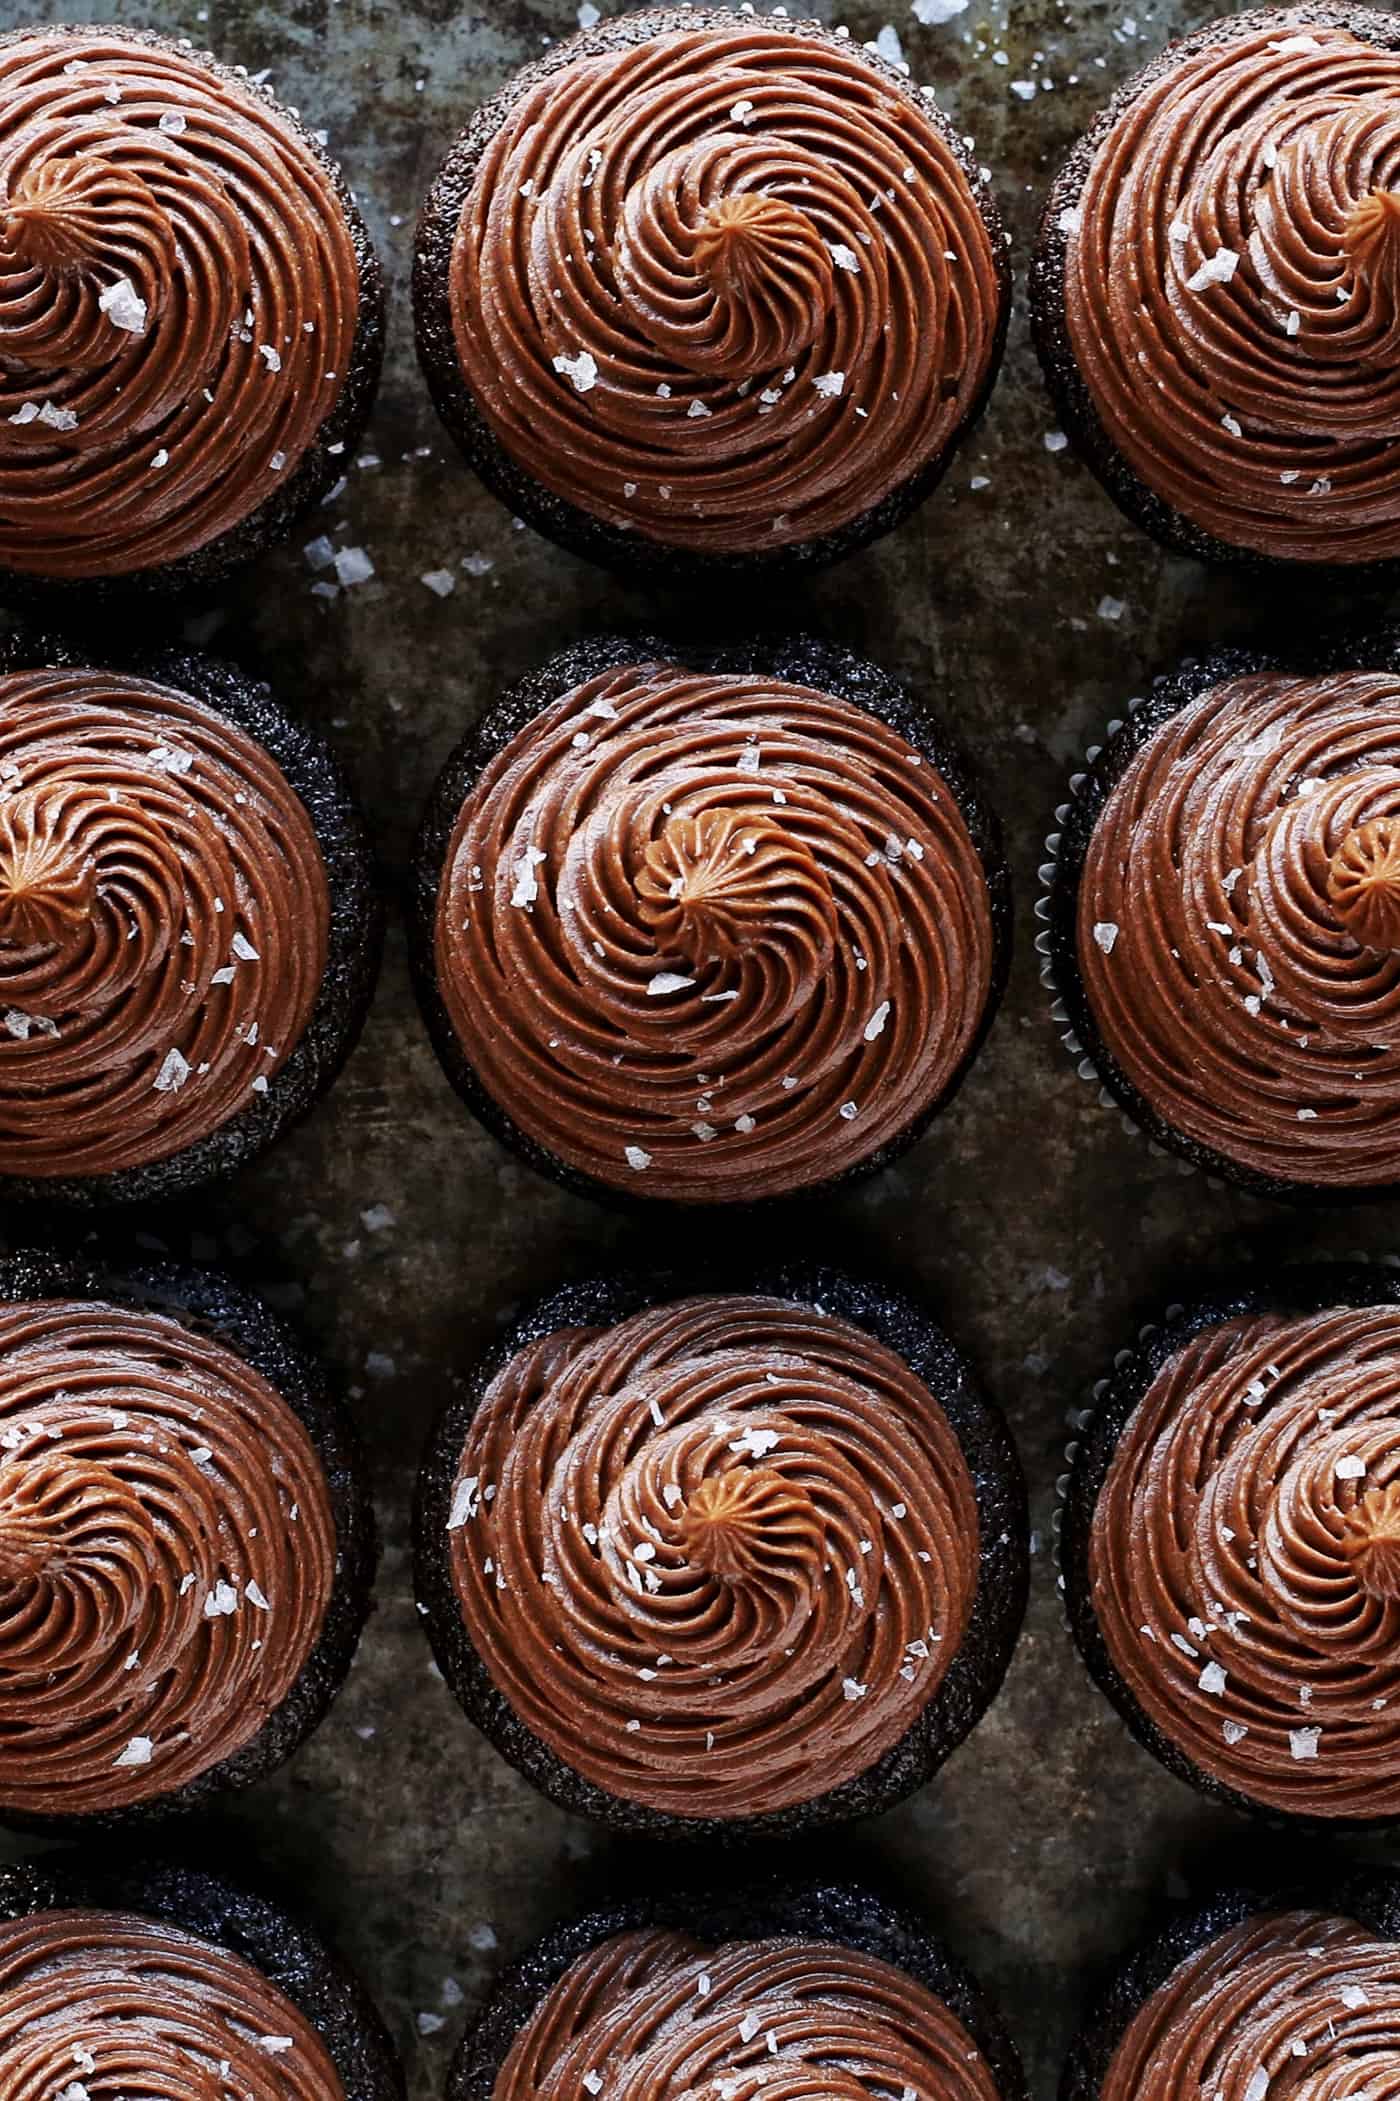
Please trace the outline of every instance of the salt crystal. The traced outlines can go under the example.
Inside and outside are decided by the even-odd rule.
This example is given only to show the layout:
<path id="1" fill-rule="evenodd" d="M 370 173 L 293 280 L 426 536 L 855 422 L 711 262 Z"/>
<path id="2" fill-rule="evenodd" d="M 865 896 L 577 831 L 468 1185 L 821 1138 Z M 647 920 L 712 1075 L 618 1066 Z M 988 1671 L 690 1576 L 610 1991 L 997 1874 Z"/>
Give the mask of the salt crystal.
<path id="1" fill-rule="evenodd" d="M 1229 283 L 1237 270 L 1239 259 L 1237 252 L 1223 247 L 1213 256 L 1207 259 L 1187 281 L 1186 289 L 1193 292 L 1203 291 L 1213 285 Z"/>
<path id="2" fill-rule="evenodd" d="M 590 352 L 582 350 L 573 359 L 561 353 L 555 356 L 552 361 L 555 370 L 568 377 L 576 392 L 582 394 L 591 390 L 597 382 L 598 370 L 596 360 Z"/>
<path id="3" fill-rule="evenodd" d="M 148 312 L 146 302 L 139 296 L 130 280 L 123 275 L 103 291 L 98 300 L 99 307 L 115 327 L 138 336 L 146 332 Z"/>

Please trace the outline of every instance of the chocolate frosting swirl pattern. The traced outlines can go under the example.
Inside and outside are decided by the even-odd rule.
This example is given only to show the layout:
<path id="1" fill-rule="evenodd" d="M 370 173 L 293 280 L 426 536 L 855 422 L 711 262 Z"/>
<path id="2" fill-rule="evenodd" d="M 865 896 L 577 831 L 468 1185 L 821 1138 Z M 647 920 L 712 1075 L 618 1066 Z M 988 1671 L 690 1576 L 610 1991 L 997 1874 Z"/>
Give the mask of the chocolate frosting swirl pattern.
<path id="1" fill-rule="evenodd" d="M 336 1537 L 326 1478 L 302 1424 L 260 1374 L 227 1349 L 166 1317 L 83 1302 L 49 1301 L 0 1308 L 0 1810 L 30 1817 L 109 1811 L 177 1791 L 248 1744 L 292 1688 L 319 1638 L 335 1574 Z"/>
<path id="2" fill-rule="evenodd" d="M 1078 202 L 1066 215 L 1064 312 L 1071 348 L 1106 436 L 1143 484 L 1203 530 L 1228 545 L 1287 560 L 1353 563 L 1400 557 L 1400 52 L 1375 48 L 1341 27 L 1289 23 L 1282 15 L 1272 25 L 1183 52 L 1131 98 L 1095 153 Z"/>
<path id="3" fill-rule="evenodd" d="M 9 2101 L 105 2101 L 118 2095 L 146 2101 L 320 2101 L 345 2101 L 342 2083 L 318 2034 L 286 1995 L 244 1958 L 165 1923 L 124 1912 L 57 1910 L 0 1923 L 0 2087 Z"/>
<path id="4" fill-rule="evenodd" d="M 1258 1915 L 1223 1932 L 1184 1960 L 1133 2017 L 1119 2043 L 1100 2090 L 1101 2101 L 1175 2101 L 1198 2094 L 1223 2101 L 1396 2101 L 1400 2094 L 1400 1989 L 1394 1941 L 1378 1939 L 1359 1923 L 1321 1911 L 1299 1910 Z"/>
<path id="5" fill-rule="evenodd" d="M 1089 843 L 1078 894 L 1077 950 L 1080 974 L 1098 1031 L 1122 1075 L 1166 1125 L 1249 1171 L 1310 1184 L 1364 1189 L 1400 1179 L 1400 681 L 1387 674 L 1358 672 L 1308 679 L 1269 673 L 1225 680 L 1190 702 L 1154 731 L 1109 793 Z"/>
<path id="6" fill-rule="evenodd" d="M 295 469 L 336 403 L 348 372 L 359 314 L 359 265 L 332 174 L 267 96 L 182 52 L 95 29 L 72 35 L 35 31 L 0 47 L 0 566 L 71 580 L 151 570 L 191 554 L 251 515 Z"/>
<path id="7" fill-rule="evenodd" d="M 579 1958 L 549 1990 L 516 2040 L 493 2086 L 493 2101 L 572 2101 L 604 2067 L 609 2101 L 697 2101 L 702 2094 L 723 2094 L 737 2101 L 942 2101 L 997 2101 L 997 2084 L 972 2038 L 949 2008 L 901 1969 L 843 1944 L 792 1938 L 728 1943 L 713 1949 L 683 1933 L 642 1929 L 616 1935 Z"/>
<path id="8" fill-rule="evenodd" d="M 968 1622 L 979 1574 L 979 1525 L 973 1483 L 955 1433 L 929 1389 L 895 1353 L 846 1321 L 777 1298 L 699 1297 L 645 1310 L 608 1329 L 566 1329 L 517 1351 L 487 1389 L 464 1446 L 448 1523 L 451 1569 L 468 1634 L 496 1686 L 534 1735 L 571 1768 L 614 1796 L 680 1816 L 745 1817 L 816 1799 L 866 1771 L 900 1740 L 936 1692 Z"/>
<path id="9" fill-rule="evenodd" d="M 781 1194 L 842 1173 L 902 1134 L 947 1090 L 973 1046 L 991 992 L 994 946 L 987 877 L 953 793 L 925 757 L 871 714 L 833 695 L 763 677 L 697 674 L 654 661 L 616 668 L 566 692 L 488 763 L 463 803 L 448 849 L 436 907 L 435 954 L 439 990 L 456 1037 L 482 1083 L 524 1134 L 574 1169 L 633 1194 L 717 1202 Z"/>
<path id="10" fill-rule="evenodd" d="M 609 526 L 694 552 L 761 552 L 830 533 L 874 508 L 945 449 L 980 397 L 997 350 L 1004 293 L 988 227 L 954 151 L 929 113 L 847 44 L 757 24 L 667 32 L 620 50 L 579 53 L 516 101 L 483 152 L 464 206 L 451 261 L 449 301 L 461 370 L 482 414 L 504 449 L 547 489 Z"/>
<path id="11" fill-rule="evenodd" d="M 1089 1563 L 1092 1602 L 1111 1662 L 1150 1721 L 1201 1770 L 1259 1803 L 1310 1816 L 1374 1818 L 1400 1814 L 1400 1310 L 1385 1306 L 1296 1317 L 1251 1314 L 1224 1322 L 1187 1344 L 1160 1370 L 1121 1436 L 1092 1520 Z"/>
<path id="12" fill-rule="evenodd" d="M 48 669 L 0 676 L 0 1173 L 27 1178 L 109 1174 L 180 1152 L 255 1101 L 291 1054 L 312 1015 L 325 969 L 330 915 L 327 879 L 311 818 L 271 756 L 248 735 L 199 701 L 155 682 L 86 670 Z"/>

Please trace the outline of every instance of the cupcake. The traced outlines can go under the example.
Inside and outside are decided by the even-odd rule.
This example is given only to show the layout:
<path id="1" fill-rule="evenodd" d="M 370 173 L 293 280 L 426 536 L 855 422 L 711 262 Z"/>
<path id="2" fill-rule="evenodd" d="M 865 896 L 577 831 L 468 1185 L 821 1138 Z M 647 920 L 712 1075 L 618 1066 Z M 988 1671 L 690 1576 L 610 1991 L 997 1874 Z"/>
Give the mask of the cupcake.
<path id="1" fill-rule="evenodd" d="M 202 1805 L 217 1792 L 256 1781 L 292 1754 L 319 1723 L 347 1672 L 367 1611 L 374 1558 L 373 1525 L 358 1443 L 323 1374 L 261 1302 L 219 1274 L 158 1265 L 119 1273 L 32 1252 L 0 1261 L 0 1819 L 26 1828 L 101 1827 Z"/>
<path id="2" fill-rule="evenodd" d="M 564 1806 L 628 1831 L 671 1837 L 775 1836 L 883 1810 L 922 1785 L 979 1720 L 1000 1687 L 1023 1613 L 1028 1573 L 1024 1487 L 1004 1421 L 980 1396 L 961 1356 L 921 1310 L 884 1288 L 815 1269 L 747 1280 L 743 1291 L 680 1291 L 673 1280 L 604 1279 L 562 1290 L 524 1318 L 480 1367 L 437 1424 L 420 1477 L 416 1517 L 417 1593 L 442 1673 L 473 1721 L 532 1783 Z"/>
<path id="3" fill-rule="evenodd" d="M 556 1928 L 503 1975 L 476 2028 L 465 2040 L 448 2076 L 447 2101 L 552 2101 L 605 2090 L 622 2101 L 679 2101 L 691 2095 L 822 2097 L 822 2101 L 1024 2101 L 1026 2087 L 1017 2054 L 986 1994 L 921 1922 L 857 1885 L 739 1884 L 716 1890 L 671 1891 L 586 1914 Z"/>
<path id="4" fill-rule="evenodd" d="M 1175 1774 L 1230 1805 L 1329 1825 L 1400 1819 L 1400 1285 L 1389 1267 L 1287 1269 L 1272 1281 L 1227 1287 L 1175 1314 L 1118 1362 L 1073 1459 L 1063 1528 L 1063 1564 L 1072 1630 L 1091 1672 L 1138 1739 Z"/>
<path id="5" fill-rule="evenodd" d="M 246 75 L 163 36 L 111 27 L 53 25 L 16 29 L 0 39 L 0 579 L 9 591 L 43 585 L 86 596 L 106 582 L 180 587 L 212 583 L 278 538 L 334 481 L 368 414 L 381 360 L 382 298 L 378 266 L 364 225 L 334 166 L 299 120 Z"/>
<path id="6" fill-rule="evenodd" d="M 1318 1 L 1283 11 L 1253 11 L 1208 24 L 1170 47 L 1126 84 L 1079 143 L 1049 194 L 1032 273 L 1032 310 L 1040 356 L 1065 429 L 1122 510 L 1170 549 L 1213 561 L 1354 566 L 1400 559 L 1400 129 L 1400 22 L 1393 13 Z"/>
<path id="7" fill-rule="evenodd" d="M 94 1203 L 168 1196 L 233 1169 L 263 1150 L 329 1088 L 360 1030 L 378 964 L 379 922 L 361 816 L 327 749 L 285 717 L 266 689 L 231 667 L 188 652 L 158 651 L 105 670 L 65 647 L 12 636 L 0 642 L 0 1197 Z"/>
<path id="8" fill-rule="evenodd" d="M 808 1194 L 882 1165 L 912 1141 L 952 1095 L 988 1027 L 1005 978 L 1010 904 L 997 827 L 950 742 L 895 681 L 845 651 L 808 639 L 671 653 L 654 639 L 601 637 L 563 653 L 515 687 L 448 761 L 430 804 L 417 855 L 416 974 L 428 1024 L 448 1076 L 488 1127 L 566 1185 L 585 1193 L 716 1205 Z"/>
<path id="9" fill-rule="evenodd" d="M 1397 1943 L 1400 1939 L 1400 1878 L 1374 1871 L 1349 1874 L 1326 1887 L 1268 1893 L 1233 1889 L 1176 1918 L 1122 1966 L 1077 2036 L 1064 2069 L 1059 2101 L 1175 2101 L 1198 2093 L 1228 2101 L 1315 2101 L 1385 2101 L 1400 2076 L 1400 1991 L 1397 1987 Z"/>
<path id="10" fill-rule="evenodd" d="M 439 413 L 481 477 L 520 516 L 577 554 L 659 576 L 811 566 L 852 550 L 892 528 L 929 493 L 987 398 L 1001 354 L 1010 298 L 1004 236 L 984 178 L 966 142 L 900 68 L 818 24 L 687 7 L 634 12 L 569 38 L 520 73 L 470 120 L 429 192 L 418 233 L 414 286 L 418 352 Z"/>
<path id="11" fill-rule="evenodd" d="M 306 1928 L 272 1903 L 200 1870 L 169 1866 L 98 1867 L 53 1855 L 27 1866 L 0 1868 L 0 2059 L 7 2095 L 89 2101 L 110 2095 L 180 2097 L 180 2101 L 237 2095 L 239 2101 L 403 2101 L 403 2078 L 383 2024 L 359 1980 Z"/>
<path id="12" fill-rule="evenodd" d="M 1055 847 L 1046 949 L 1073 1048 L 1130 1118 L 1160 1145 L 1209 1171 L 1266 1195 L 1334 1198 L 1393 1190 L 1400 1181 L 1400 637 L 1391 629 L 1306 670 L 1236 651 L 1189 664 L 1155 686 L 1076 782 Z"/>

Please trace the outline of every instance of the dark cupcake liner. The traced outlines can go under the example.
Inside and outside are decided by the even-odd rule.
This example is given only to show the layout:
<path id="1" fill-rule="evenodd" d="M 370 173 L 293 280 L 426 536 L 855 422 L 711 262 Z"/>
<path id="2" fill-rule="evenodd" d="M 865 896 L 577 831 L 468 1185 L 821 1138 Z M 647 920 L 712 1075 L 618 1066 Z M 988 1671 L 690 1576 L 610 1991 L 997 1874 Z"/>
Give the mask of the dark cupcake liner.
<path id="1" fill-rule="evenodd" d="M 1083 767 L 1068 780 L 1069 799 L 1055 809 L 1055 828 L 1045 839 L 1047 859 L 1038 870 L 1041 892 L 1034 909 L 1038 927 L 1034 943 L 1052 1020 L 1081 1079 L 1097 1088 L 1101 1106 L 1118 1111 L 1129 1134 L 1146 1140 L 1152 1154 L 1174 1159 L 1178 1171 L 1200 1170 L 1213 1188 L 1230 1183 L 1255 1195 L 1307 1205 L 1351 1206 L 1394 1196 L 1400 1181 L 1358 1188 L 1284 1178 L 1246 1167 L 1179 1131 L 1150 1105 L 1117 1063 L 1100 1030 L 1080 974 L 1077 938 L 1079 890 L 1092 833 L 1109 797 L 1140 751 L 1174 715 L 1224 680 L 1260 673 L 1320 676 L 1350 670 L 1382 671 L 1400 678 L 1400 621 L 1352 635 L 1334 634 L 1290 656 L 1235 647 L 1183 660 L 1172 672 L 1156 677 L 1147 696 L 1129 702 L 1125 718 L 1108 723 L 1103 740 L 1088 749 Z"/>
<path id="2" fill-rule="evenodd" d="M 530 1783 L 562 1807 L 631 1835 L 724 1843 L 779 1838 L 880 1813 L 923 1786 L 974 1728 L 995 1699 L 1009 1666 L 1024 1615 L 1029 1581 L 1027 1502 L 1019 1457 L 1002 1413 L 980 1391 L 967 1360 L 923 1309 L 886 1285 L 813 1265 L 787 1265 L 765 1272 L 600 1277 L 567 1286 L 539 1302 L 483 1357 L 439 1417 L 425 1450 L 414 1503 L 415 1587 L 430 1641 L 442 1675 L 472 1722 Z M 639 1311 L 701 1292 L 772 1296 L 832 1313 L 868 1333 L 896 1353 L 928 1387 L 952 1426 L 972 1476 L 979 1518 L 980 1566 L 972 1612 L 961 1643 L 934 1695 L 897 1744 L 861 1775 L 804 1803 L 741 1818 L 682 1817 L 613 1795 L 584 1777 L 535 1737 L 498 1688 L 467 1633 L 445 1546 L 453 1489 L 467 1433 L 492 1379 L 516 1351 L 564 1327 L 614 1325 Z"/>
<path id="3" fill-rule="evenodd" d="M 1137 1946 L 1092 2003 L 1067 2055 L 1059 2090 L 1059 2101 L 1097 2101 L 1114 2056 L 1134 2018 L 1183 1963 L 1225 1933 L 1255 1917 L 1300 1908 L 1316 1908 L 1354 1920 L 1382 1940 L 1400 1940 L 1400 1875 L 1377 1869 L 1351 1869 L 1291 1886 L 1223 1888 L 1203 1903 L 1174 1911 L 1165 1925 Z"/>
<path id="4" fill-rule="evenodd" d="M 648 1929 L 676 1931 L 714 1941 L 810 1938 L 838 1943 L 903 1971 L 946 2005 L 968 2031 L 996 2080 L 1000 2101 L 1027 2101 L 1028 2090 L 1019 2057 L 997 2009 L 975 1978 L 917 1916 L 866 1887 L 844 1882 L 769 1880 L 669 1888 L 652 1895 L 616 1902 L 561 1923 L 503 1972 L 482 2015 L 459 2048 L 448 2075 L 445 2101 L 491 2101 L 497 2078 L 518 2033 L 572 1964 L 617 1934 Z"/>
<path id="5" fill-rule="evenodd" d="M 1133 1344 L 1117 1353 L 1111 1374 L 1095 1385 L 1090 1404 L 1077 1418 L 1078 1435 L 1066 1452 L 1068 1470 L 1056 1485 L 1060 1500 L 1058 1538 L 1061 1589 L 1069 1630 L 1091 1677 L 1124 1722 L 1131 1737 L 1173 1775 L 1210 1799 L 1279 1830 L 1327 1839 L 1395 1829 L 1396 1817 L 1346 1818 L 1287 1811 L 1261 1803 L 1203 1771 L 1143 1710 L 1111 1659 L 1094 1610 L 1088 1566 L 1094 1514 L 1121 1437 L 1158 1373 L 1195 1337 L 1239 1316 L 1267 1313 L 1305 1316 L 1337 1307 L 1400 1305 L 1400 1261 L 1353 1256 L 1266 1272 L 1229 1275 L 1185 1303 L 1168 1306 L 1161 1320 L 1141 1327 Z"/>
<path id="6" fill-rule="evenodd" d="M 51 666 L 113 672 L 159 682 L 201 703 L 260 744 L 273 757 L 310 818 L 325 867 L 330 915 L 326 966 L 320 991 L 301 1038 L 286 1061 L 270 1076 L 267 1088 L 221 1126 L 173 1155 L 104 1175 L 0 1177 L 0 1200 L 84 1207 L 169 1199 L 243 1167 L 302 1119 L 332 1086 L 359 1037 L 377 979 L 383 936 L 382 911 L 362 812 L 338 763 L 322 740 L 289 719 L 267 686 L 226 661 L 188 650 L 156 647 L 105 651 L 99 663 L 81 642 L 28 629 L 0 635 L 0 675 Z"/>
<path id="7" fill-rule="evenodd" d="M 736 1206 L 661 1198 L 614 1187 L 564 1163 L 520 1128 L 478 1077 L 449 1019 L 438 984 L 434 936 L 438 893 L 460 807 L 485 768 L 529 723 L 570 689 L 614 667 L 656 659 L 679 662 L 697 672 L 769 677 L 814 687 L 860 708 L 892 729 L 936 768 L 956 800 L 982 865 L 989 892 L 993 933 L 992 975 L 983 1016 L 968 1050 L 943 1092 L 895 1136 L 870 1155 L 830 1179 L 754 1201 L 766 1207 L 819 1197 L 882 1170 L 912 1146 L 949 1104 L 981 1051 L 1005 990 L 1011 950 L 1012 916 L 1010 880 L 998 821 L 968 760 L 943 727 L 898 680 L 840 646 L 806 634 L 728 644 L 644 634 L 594 636 L 560 652 L 509 688 L 450 755 L 430 796 L 415 848 L 413 900 L 410 913 L 410 964 L 421 1010 L 440 1063 L 457 1092 L 485 1128 L 537 1170 L 572 1191 L 626 1211 L 731 1210 Z"/>
<path id="8" fill-rule="evenodd" d="M 1400 574 L 1400 560 L 1368 563 L 1313 563 L 1260 553 L 1217 539 L 1159 496 L 1139 478 L 1106 432 L 1071 346 L 1064 305 L 1065 269 L 1068 235 L 1060 223 L 1064 214 L 1077 208 L 1099 147 L 1130 107 L 1187 58 L 1278 24 L 1292 35 L 1311 27 L 1340 27 L 1385 50 L 1400 50 L 1400 17 L 1372 8 L 1339 4 L 1334 0 L 1303 0 L 1303 4 L 1218 18 L 1170 44 L 1119 89 L 1077 143 L 1051 186 L 1039 228 L 1029 274 L 1032 333 L 1046 383 L 1063 427 L 1079 455 L 1128 519 L 1173 553 L 1261 575 L 1314 577 L 1318 580 L 1393 583 Z"/>
<path id="9" fill-rule="evenodd" d="M 900 70 L 871 48 L 850 43 L 819 22 L 764 13 L 764 31 L 809 36 L 852 49 L 926 122 L 934 127 L 964 173 L 989 236 L 999 277 L 999 317 L 989 368 L 979 394 L 941 452 L 862 515 L 830 533 L 774 550 L 723 555 L 672 546 L 615 528 L 546 489 L 512 458 L 481 413 L 463 375 L 454 340 L 448 289 L 452 252 L 466 199 L 485 150 L 517 102 L 578 59 L 604 56 L 670 32 L 735 28 L 740 19 L 722 8 L 669 6 L 616 16 L 566 38 L 517 73 L 496 96 L 475 111 L 439 170 L 422 208 L 415 244 L 413 299 L 419 360 L 438 415 L 478 476 L 514 514 L 571 552 L 627 575 L 663 582 L 785 576 L 821 567 L 870 543 L 896 527 L 931 494 L 985 409 L 1001 364 L 1010 312 L 1011 277 L 1000 213 L 968 143 L 929 97 L 919 94 Z"/>
<path id="10" fill-rule="evenodd" d="M 370 418 L 384 354 L 385 292 L 379 259 L 361 212 L 336 163 L 297 114 L 241 67 L 221 63 L 213 54 L 161 33 L 103 22 L 100 34 L 201 63 L 222 83 L 272 108 L 331 180 L 355 251 L 359 277 L 359 314 L 347 370 L 335 402 L 301 460 L 279 481 L 271 494 L 242 520 L 195 551 L 157 567 L 104 577 L 52 578 L 0 567 L 0 592 L 9 606 L 41 610 L 45 617 L 77 618 L 146 597 L 213 589 L 289 535 L 299 519 L 314 507 L 341 478 Z M 92 24 L 42 22 L 43 34 L 83 40 L 92 34 Z M 0 35 L 0 52 L 35 33 L 33 23 Z"/>
<path id="11" fill-rule="evenodd" d="M 303 1426 L 315 1449 L 327 1486 L 336 1535 L 334 1582 L 319 1637 L 292 1687 L 249 1743 L 173 1792 L 112 1810 L 72 1815 L 30 1815 L 0 1806 L 0 1824 L 45 1835 L 121 1833 L 206 1807 L 215 1797 L 250 1786 L 290 1758 L 322 1723 L 347 1674 L 370 1609 L 378 1541 L 364 1458 L 355 1428 L 321 1367 L 278 1314 L 222 1271 L 166 1262 L 111 1262 L 101 1254 L 72 1255 L 45 1247 L 0 1254 L 0 1303 L 68 1299 L 105 1303 L 162 1315 L 220 1344 L 261 1374 Z"/>
<path id="12" fill-rule="evenodd" d="M 250 1963 L 294 2005 L 320 2037 L 340 2077 L 346 2101 L 403 2101 L 405 2087 L 397 2056 L 378 2010 L 357 1975 L 310 1929 L 267 1898 L 203 1869 L 121 1855 L 92 1859 L 59 1853 L 20 1866 L 0 1867 L 0 1921 L 22 1920 L 55 1910 L 123 1911 L 142 1915 L 216 1945 Z"/>

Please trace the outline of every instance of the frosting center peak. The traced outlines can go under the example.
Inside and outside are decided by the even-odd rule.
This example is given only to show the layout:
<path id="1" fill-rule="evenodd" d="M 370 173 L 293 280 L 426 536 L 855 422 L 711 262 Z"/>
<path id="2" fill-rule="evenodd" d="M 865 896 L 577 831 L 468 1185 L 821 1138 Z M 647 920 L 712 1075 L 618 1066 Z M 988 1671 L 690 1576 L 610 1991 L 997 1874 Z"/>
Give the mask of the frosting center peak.
<path id="1" fill-rule="evenodd" d="M 770 1467 L 735 1467 L 706 1477 L 687 1500 L 678 1525 L 681 1540 L 690 1563 L 723 1581 L 738 1582 L 781 1573 L 795 1561 L 805 1561 L 820 1542 L 821 1527 L 814 1507 L 805 1490 Z"/>
<path id="2" fill-rule="evenodd" d="M 624 201 L 616 261 L 618 287 L 640 332 L 683 372 L 736 379 L 778 376 L 805 353 L 824 329 L 834 300 L 833 257 L 811 214 L 789 193 L 812 181 L 821 164 L 794 145 L 781 172 L 775 166 L 771 147 L 741 133 L 721 130 L 672 150 L 630 188 Z M 812 160 L 812 171 L 794 164 Z"/>
<path id="3" fill-rule="evenodd" d="M 113 278 L 121 274 L 122 253 L 138 228 L 169 270 L 175 267 L 174 233 L 168 217 L 148 183 L 136 171 L 94 151 L 36 160 L 23 168 L 13 180 L 3 204 L 3 238 L 16 257 L 48 273 L 66 277 L 79 272 Z"/>
<path id="4" fill-rule="evenodd" d="M 1400 820 L 1380 818 L 1349 831 L 1330 860 L 1327 881 L 1328 896 L 1340 920 L 1361 946 L 1381 953 L 1400 947 Z"/>
<path id="5" fill-rule="evenodd" d="M 1348 213 L 1343 234 L 1343 244 L 1354 273 L 1374 288 L 1387 291 L 1398 314 L 1400 309 L 1400 218 L 1400 189 L 1375 189 L 1356 202 Z"/>
<path id="6" fill-rule="evenodd" d="M 61 947 L 72 941 L 89 921 L 96 899 L 96 869 L 77 828 L 67 822 L 63 797 L 21 792 L 0 806 L 0 945 Z"/>
<path id="7" fill-rule="evenodd" d="M 806 927 L 813 968 L 823 968 L 837 940 L 836 909 L 829 880 L 812 852 L 799 837 L 762 815 L 721 806 L 670 819 L 647 849 L 635 884 L 642 916 L 661 948 L 677 952 L 694 964 L 734 960 L 754 945 L 778 940 L 781 925 Z"/>
<path id="8" fill-rule="evenodd" d="M 1344 1525 L 1343 1546 L 1359 1585 L 1368 1596 L 1381 1601 L 1400 1601 L 1400 1482 L 1370 1489 L 1360 1500 Z"/>

